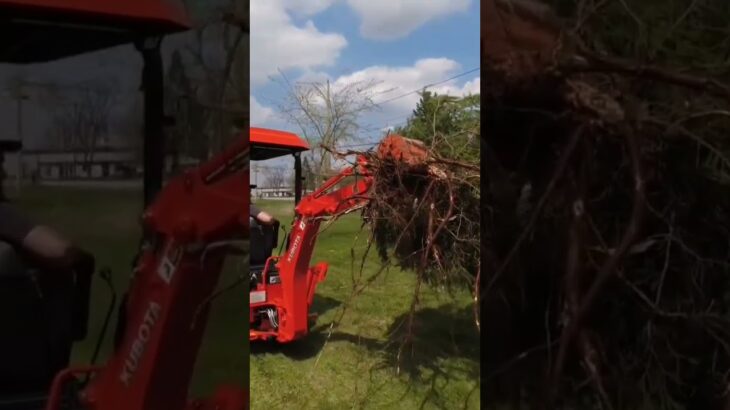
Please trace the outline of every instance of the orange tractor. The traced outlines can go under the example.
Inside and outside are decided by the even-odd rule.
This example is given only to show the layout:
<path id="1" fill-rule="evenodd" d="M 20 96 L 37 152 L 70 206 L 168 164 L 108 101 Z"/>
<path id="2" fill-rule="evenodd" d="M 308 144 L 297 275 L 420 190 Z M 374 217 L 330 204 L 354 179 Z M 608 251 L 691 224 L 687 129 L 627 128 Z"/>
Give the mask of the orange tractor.
<path id="1" fill-rule="evenodd" d="M 294 156 L 295 186 L 295 215 L 290 232 L 283 243 L 284 251 L 279 255 L 272 255 L 278 246 L 278 226 L 261 226 L 250 218 L 250 273 L 249 314 L 250 326 L 249 337 L 251 341 L 274 340 L 280 343 L 290 342 L 307 335 L 312 316 L 309 312 L 317 286 L 327 276 L 329 264 L 322 262 L 309 266 L 320 226 L 324 221 L 362 209 L 369 203 L 368 194 L 373 182 L 369 160 L 363 155 L 359 155 L 355 165 L 347 167 L 311 193 L 302 197 L 302 178 L 301 153 L 309 149 L 309 145 L 295 134 L 258 128 L 250 128 L 251 160 L 265 160 L 290 155 Z M 391 135 L 382 140 L 377 151 L 379 157 L 414 165 L 424 164 L 429 156 L 422 143 L 395 135 Z"/>

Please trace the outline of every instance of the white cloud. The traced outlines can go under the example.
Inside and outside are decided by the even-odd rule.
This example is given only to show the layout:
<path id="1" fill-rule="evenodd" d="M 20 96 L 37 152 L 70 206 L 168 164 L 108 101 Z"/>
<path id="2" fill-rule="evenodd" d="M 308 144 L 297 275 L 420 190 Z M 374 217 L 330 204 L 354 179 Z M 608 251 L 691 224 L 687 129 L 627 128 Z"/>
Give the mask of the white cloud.
<path id="1" fill-rule="evenodd" d="M 309 16 L 317 14 L 327 9 L 339 0 L 283 0 L 285 8 L 299 15 Z"/>
<path id="2" fill-rule="evenodd" d="M 251 82 L 253 87 L 265 84 L 271 75 L 276 75 L 278 70 L 301 69 L 310 70 L 333 65 L 347 44 L 345 37 L 336 33 L 326 33 L 319 31 L 311 20 L 300 26 L 294 23 L 287 12 L 289 7 L 300 7 L 301 12 L 317 12 L 330 5 L 332 1 L 324 0 L 267 0 L 251 2 Z"/>
<path id="3" fill-rule="evenodd" d="M 371 66 L 348 75 L 337 78 L 334 82 L 335 87 L 343 87 L 354 82 L 366 82 L 371 80 L 376 82 L 374 101 L 381 104 L 384 119 L 399 115 L 406 115 L 414 108 L 420 97 L 416 92 L 406 96 L 403 95 L 427 85 L 440 82 L 457 74 L 461 68 L 460 64 L 453 60 L 446 58 L 430 58 L 416 61 L 412 66 L 397 67 L 381 66 Z M 458 96 L 479 92 L 480 78 L 476 77 L 462 85 L 458 85 L 458 79 L 427 88 L 431 91 L 443 94 Z"/>
<path id="4" fill-rule="evenodd" d="M 281 130 L 283 131 L 298 132 L 298 128 L 293 124 L 287 122 L 286 118 L 282 116 L 274 106 L 265 102 L 261 102 L 254 96 L 250 96 L 250 106 L 251 126 Z"/>
<path id="5" fill-rule="evenodd" d="M 416 61 L 412 66 L 371 66 L 348 75 L 339 77 L 333 81 L 334 86 L 341 88 L 353 82 L 376 81 L 374 101 L 380 104 L 378 110 L 367 114 L 359 121 L 367 135 L 361 135 L 360 138 L 367 138 L 379 137 L 396 126 L 404 124 L 412 112 L 420 98 L 419 94 L 410 92 L 421 89 L 425 85 L 441 82 L 460 73 L 463 69 L 461 65 L 455 61 L 447 58 L 430 58 Z M 462 96 L 479 93 L 480 78 L 476 72 L 473 77 L 461 77 L 426 89 L 441 95 Z"/>
<path id="6" fill-rule="evenodd" d="M 480 77 L 477 77 L 472 80 L 466 82 L 462 88 L 462 93 L 465 94 L 476 94 L 480 93 Z"/>
<path id="7" fill-rule="evenodd" d="M 259 126 L 265 124 L 271 120 L 274 115 L 274 111 L 272 108 L 262 105 L 254 96 L 250 96 L 250 114 L 251 124 L 254 126 Z"/>
<path id="8" fill-rule="evenodd" d="M 389 40 L 404 37 L 428 22 L 448 15 L 468 10 L 471 0 L 348 0 L 348 4 L 358 13 L 362 20 L 360 28 L 361 35 L 366 38 L 384 40 Z"/>

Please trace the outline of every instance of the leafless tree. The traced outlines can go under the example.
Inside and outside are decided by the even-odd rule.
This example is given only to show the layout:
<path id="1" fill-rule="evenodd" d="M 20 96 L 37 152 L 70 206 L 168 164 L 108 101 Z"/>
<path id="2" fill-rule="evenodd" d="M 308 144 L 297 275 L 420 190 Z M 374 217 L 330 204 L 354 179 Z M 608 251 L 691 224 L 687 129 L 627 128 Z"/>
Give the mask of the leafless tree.
<path id="1" fill-rule="evenodd" d="M 301 82 L 292 84 L 282 75 L 288 91 L 287 96 L 279 108 L 284 117 L 299 128 L 303 137 L 309 142 L 311 147 L 311 164 L 318 184 L 332 171 L 332 158 L 330 152 L 322 147 L 336 148 L 340 143 L 357 140 L 357 133 L 361 129 L 360 120 L 362 115 L 377 108 L 373 100 L 375 81 L 363 81 L 353 82 L 345 85 L 333 84 L 329 81 L 319 82 Z"/>
<path id="2" fill-rule="evenodd" d="M 289 183 L 292 188 L 295 187 L 296 183 L 296 174 L 294 170 L 293 169 L 289 169 L 286 174 L 286 179 L 287 183 Z"/>
<path id="3" fill-rule="evenodd" d="M 116 128 L 122 135 L 125 147 L 135 149 L 136 160 L 142 163 L 143 157 L 144 118 L 144 103 L 142 97 L 138 96 L 128 105 L 116 124 Z"/>
<path id="4" fill-rule="evenodd" d="M 278 166 L 276 167 L 272 167 L 269 171 L 267 177 L 268 182 L 271 187 L 277 189 L 277 193 L 281 188 L 285 186 L 287 180 L 286 177 L 286 170 L 282 167 Z"/>
<path id="5" fill-rule="evenodd" d="M 50 137 L 56 141 L 62 149 L 79 151 L 83 153 L 83 162 L 86 167 L 92 162 L 95 152 L 99 145 L 104 143 L 104 138 L 108 137 L 111 110 L 113 102 L 113 89 L 108 84 L 96 84 L 80 87 L 70 101 L 57 107 L 53 115 L 49 131 Z"/>
<path id="6" fill-rule="evenodd" d="M 203 133 L 197 137 L 206 140 L 209 154 L 220 149 L 234 136 L 236 128 L 242 128 L 241 123 L 248 119 L 248 41 L 244 41 L 248 33 L 248 2 L 237 0 L 219 0 L 207 2 L 198 2 L 188 0 L 184 1 L 191 14 L 198 16 L 199 23 L 193 33 L 193 37 L 184 50 L 191 61 L 189 75 L 191 86 L 187 96 L 189 104 L 203 116 Z"/>

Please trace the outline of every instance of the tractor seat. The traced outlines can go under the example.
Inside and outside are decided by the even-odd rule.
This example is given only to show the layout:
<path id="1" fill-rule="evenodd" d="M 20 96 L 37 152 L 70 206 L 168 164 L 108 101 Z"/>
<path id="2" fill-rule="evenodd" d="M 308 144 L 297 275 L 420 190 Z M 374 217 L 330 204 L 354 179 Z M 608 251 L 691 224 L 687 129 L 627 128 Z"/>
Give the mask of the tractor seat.
<path id="1" fill-rule="evenodd" d="M 85 338 L 88 314 L 90 276 L 82 277 L 66 272 L 41 272 L 30 267 L 23 256 L 7 243 L 0 241 L 0 324 L 3 334 L 0 338 L 0 410 L 16 410 L 42 408 L 36 405 L 44 401 L 53 378 L 61 370 L 69 366 L 72 344 Z"/>
<path id="2" fill-rule="evenodd" d="M 262 279 L 262 275 L 267 259 L 271 257 L 278 243 L 278 234 L 279 226 L 278 222 L 272 226 L 264 226 L 259 224 L 252 218 L 250 218 L 250 263 L 249 267 L 251 280 L 250 285 L 252 290 Z M 269 268 L 268 277 L 268 284 L 275 284 L 279 283 L 279 273 L 275 265 L 272 264 Z"/>
<path id="3" fill-rule="evenodd" d="M 254 218 L 250 218 L 250 266 L 264 265 L 266 261 L 272 254 L 278 243 L 278 234 L 279 226 L 278 222 L 272 226 L 264 226 L 259 224 Z"/>

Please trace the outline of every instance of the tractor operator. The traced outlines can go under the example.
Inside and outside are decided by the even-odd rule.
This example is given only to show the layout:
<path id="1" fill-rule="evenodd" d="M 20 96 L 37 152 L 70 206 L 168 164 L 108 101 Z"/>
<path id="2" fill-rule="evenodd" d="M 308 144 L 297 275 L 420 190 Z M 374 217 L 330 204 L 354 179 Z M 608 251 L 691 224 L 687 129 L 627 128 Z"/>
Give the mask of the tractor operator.
<path id="1" fill-rule="evenodd" d="M 31 262 L 41 268 L 52 270 L 93 270 L 94 262 L 93 256 L 77 247 L 73 246 L 70 241 L 49 227 L 35 223 L 22 212 L 11 204 L 8 201 L 3 190 L 3 185 L 6 175 L 4 168 L 4 152 L 9 151 L 18 151 L 22 145 L 18 142 L 12 141 L 0 141 L 0 274 L 11 274 L 15 272 L 6 272 L 10 266 L 17 266 L 10 260 L 14 260 L 14 255 L 19 254 L 27 256 Z"/>
<path id="2" fill-rule="evenodd" d="M 251 204 L 249 209 L 250 211 L 250 216 L 256 220 L 260 225 L 270 226 L 274 225 L 277 221 L 274 217 L 267 213 L 258 209 L 255 205 Z"/>

